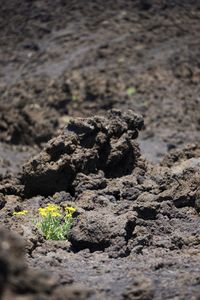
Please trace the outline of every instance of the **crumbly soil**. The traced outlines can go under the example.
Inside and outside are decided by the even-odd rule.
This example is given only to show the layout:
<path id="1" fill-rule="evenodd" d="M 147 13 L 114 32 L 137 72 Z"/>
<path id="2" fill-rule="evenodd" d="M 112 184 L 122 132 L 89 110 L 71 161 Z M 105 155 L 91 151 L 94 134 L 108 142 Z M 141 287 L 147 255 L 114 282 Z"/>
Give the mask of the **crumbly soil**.
<path id="1" fill-rule="evenodd" d="M 0 221 L 0 300 L 87 299 L 129 300 L 168 299 L 200 299 L 200 217 L 200 134 L 200 5 L 198 0 L 126 0 L 88 1 L 43 0 L 28 1 L 9 0 L 0 5 Z M 64 206 L 69 204 L 75 206 L 77 210 L 69 239 L 64 241 L 46 241 L 31 221 L 36 217 L 38 209 L 50 202 Z M 13 211 L 29 210 L 30 216 L 12 217 Z"/>

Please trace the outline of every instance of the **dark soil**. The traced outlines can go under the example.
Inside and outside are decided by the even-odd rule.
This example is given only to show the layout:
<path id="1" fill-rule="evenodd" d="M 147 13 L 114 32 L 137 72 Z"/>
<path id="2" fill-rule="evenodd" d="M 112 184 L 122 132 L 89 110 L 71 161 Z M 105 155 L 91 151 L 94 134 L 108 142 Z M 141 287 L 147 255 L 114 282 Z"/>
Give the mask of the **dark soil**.
<path id="1" fill-rule="evenodd" d="M 0 300 L 67 299 L 134 299 L 138 300 L 159 299 L 200 299 L 200 188 L 200 33 L 200 1 L 159 0 L 97 1 L 60 0 L 26 1 L 11 0 L 0 3 L 0 218 L 1 222 L 0 237 Z M 48 203 L 55 203 L 63 206 L 67 204 L 74 205 L 77 210 L 69 239 L 64 241 L 46 241 L 32 223 L 39 209 Z M 13 212 L 28 209 L 30 216 L 12 217 Z"/>

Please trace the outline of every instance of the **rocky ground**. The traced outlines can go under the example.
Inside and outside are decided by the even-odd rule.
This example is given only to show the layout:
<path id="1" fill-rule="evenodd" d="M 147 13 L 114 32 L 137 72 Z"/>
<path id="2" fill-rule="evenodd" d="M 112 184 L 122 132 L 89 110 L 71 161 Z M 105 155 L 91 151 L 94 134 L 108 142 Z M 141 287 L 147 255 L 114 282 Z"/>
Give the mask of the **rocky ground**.
<path id="1" fill-rule="evenodd" d="M 1 4 L 0 15 L 0 212 L 1 227 L 0 232 L 0 299 L 6 300 L 15 299 L 110 299 L 134 299 L 138 300 L 159 299 L 200 299 L 200 220 L 199 216 L 200 208 L 200 73 L 199 32 L 200 6 L 198 1 L 133 0 L 81 1 L 76 0 L 68 1 L 12 1 Z M 60 241 L 45 240 L 33 223 L 40 207 L 44 207 L 48 203 L 75 206 L 77 210 L 68 240 Z M 29 210 L 28 216 L 13 216 L 13 212 Z"/>

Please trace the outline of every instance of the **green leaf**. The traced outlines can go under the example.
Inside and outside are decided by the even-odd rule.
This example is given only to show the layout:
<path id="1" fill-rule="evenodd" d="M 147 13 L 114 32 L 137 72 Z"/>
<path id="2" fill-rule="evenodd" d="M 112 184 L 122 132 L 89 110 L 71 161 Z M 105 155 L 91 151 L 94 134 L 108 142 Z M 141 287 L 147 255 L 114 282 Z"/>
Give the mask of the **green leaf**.
<path id="1" fill-rule="evenodd" d="M 130 96 L 134 95 L 136 92 L 136 88 L 134 87 L 129 87 L 126 91 L 127 95 Z"/>

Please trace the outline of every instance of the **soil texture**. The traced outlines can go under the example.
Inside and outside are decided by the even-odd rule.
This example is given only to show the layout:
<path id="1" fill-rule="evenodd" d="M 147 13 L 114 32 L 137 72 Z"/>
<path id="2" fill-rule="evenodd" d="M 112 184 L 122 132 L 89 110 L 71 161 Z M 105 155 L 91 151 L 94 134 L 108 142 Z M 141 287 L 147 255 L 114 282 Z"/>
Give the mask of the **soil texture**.
<path id="1" fill-rule="evenodd" d="M 200 300 L 200 135 L 200 4 L 198 0 L 127 0 L 87 1 L 43 0 L 25 1 L 11 0 L 0 3 L 0 299 L 5 300 L 74 300 L 92 299 L 103 300 L 158 300 L 165 299 Z M 70 233 L 68 239 L 56 241 L 45 239 L 34 223 L 37 218 L 39 209 L 49 203 L 57 204 L 63 209 L 67 204 L 76 208 Z M 12 215 L 23 210 L 27 210 L 29 215 Z"/>

